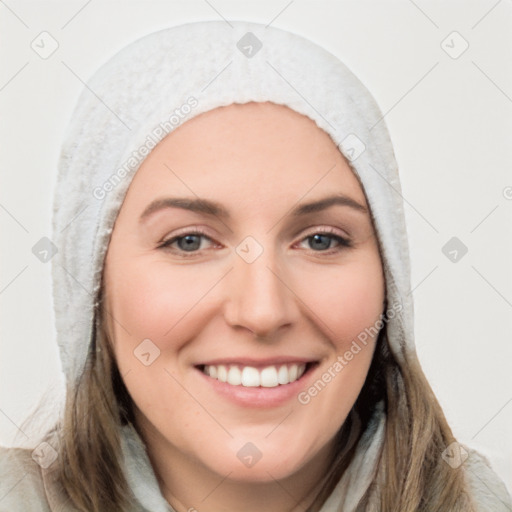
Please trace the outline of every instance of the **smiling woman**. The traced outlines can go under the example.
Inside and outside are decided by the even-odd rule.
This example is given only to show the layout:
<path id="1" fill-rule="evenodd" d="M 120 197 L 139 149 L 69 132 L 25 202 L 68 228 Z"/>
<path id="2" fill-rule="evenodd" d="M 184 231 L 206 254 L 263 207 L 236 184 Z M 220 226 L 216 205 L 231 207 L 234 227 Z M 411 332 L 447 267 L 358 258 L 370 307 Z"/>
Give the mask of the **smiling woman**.
<path id="1" fill-rule="evenodd" d="M 163 484 L 164 495 L 177 510 L 196 503 L 218 484 L 219 475 L 231 474 L 210 499 L 210 510 L 220 510 L 228 503 L 231 511 L 264 506 L 266 510 L 288 510 L 293 503 L 275 482 L 286 482 L 287 491 L 300 502 L 316 488 L 331 463 L 329 454 L 335 453 L 336 435 L 360 393 L 372 359 L 375 338 L 318 399 L 307 407 L 297 406 L 297 395 L 319 377 L 339 353 L 344 353 L 360 332 L 377 320 L 384 307 L 384 278 L 376 238 L 360 184 L 331 138 L 310 119 L 283 106 L 267 103 L 250 103 L 214 109 L 184 124 L 160 143 L 141 166 L 131 184 L 115 224 L 105 262 L 104 285 L 106 329 L 118 367 L 134 406 L 135 420 Z M 141 339 L 147 338 L 159 348 L 160 355 L 151 366 L 134 365 L 133 353 Z M 254 466 L 241 464 L 235 455 L 246 440 L 251 442 L 263 456 Z M 254 242 L 242 258 L 235 250 L 249 234 Z M 246 256 L 258 250 L 257 257 L 249 263 Z"/>
<path id="2" fill-rule="evenodd" d="M 246 22 L 201 22 L 165 30 L 138 41 L 113 58 L 91 81 L 91 88 L 102 97 L 102 105 L 87 91 L 79 102 L 64 149 L 55 200 L 54 235 L 59 248 L 53 270 L 58 339 L 68 386 L 64 415 L 36 451 L 10 450 L 1 454 L 0 510 L 46 511 L 249 512 L 320 512 L 510 511 L 510 497 L 483 457 L 456 442 L 419 365 L 414 348 L 406 233 L 393 150 L 379 110 L 363 85 L 331 54 L 296 35 Z M 194 94 L 194 110 L 168 133 L 164 130 L 142 160 L 132 157 L 167 116 Z M 128 131 L 103 103 L 133 124 Z M 112 175 L 123 176 L 108 190 L 103 186 Z"/>

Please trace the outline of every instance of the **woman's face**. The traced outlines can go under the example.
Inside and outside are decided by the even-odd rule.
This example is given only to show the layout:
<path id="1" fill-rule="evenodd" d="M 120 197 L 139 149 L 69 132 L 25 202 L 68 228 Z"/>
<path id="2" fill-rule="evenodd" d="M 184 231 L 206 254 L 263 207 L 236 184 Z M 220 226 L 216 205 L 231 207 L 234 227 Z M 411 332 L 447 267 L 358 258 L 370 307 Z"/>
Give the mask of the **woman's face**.
<path id="1" fill-rule="evenodd" d="M 312 120 L 287 108 L 270 103 L 251 103 L 215 109 L 188 121 L 164 139 L 145 160 L 132 181 L 114 227 L 105 265 L 105 305 L 109 313 L 107 327 L 120 372 L 135 405 L 136 420 L 156 467 L 173 462 L 169 470 L 179 475 L 181 465 L 243 481 L 264 481 L 286 478 L 304 471 L 323 471 L 328 463 L 334 436 L 343 424 L 362 387 L 373 355 L 375 337 L 368 336 L 364 344 L 357 337 L 377 322 L 383 310 L 384 280 L 377 242 L 362 188 L 334 143 Z"/>

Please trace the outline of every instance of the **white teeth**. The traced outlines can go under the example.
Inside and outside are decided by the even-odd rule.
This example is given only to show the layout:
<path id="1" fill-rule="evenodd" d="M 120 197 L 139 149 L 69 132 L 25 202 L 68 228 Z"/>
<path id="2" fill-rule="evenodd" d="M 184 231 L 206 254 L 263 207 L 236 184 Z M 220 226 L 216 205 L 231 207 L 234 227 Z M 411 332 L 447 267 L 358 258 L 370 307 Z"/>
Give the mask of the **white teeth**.
<path id="1" fill-rule="evenodd" d="M 256 387 L 260 386 L 260 375 L 257 369 L 252 367 L 244 367 L 242 373 L 241 378 L 241 382 L 243 386 L 248 387 Z"/>
<path id="2" fill-rule="evenodd" d="M 221 382 L 226 382 L 227 380 L 227 370 L 225 366 L 224 365 L 220 365 L 216 367 L 217 369 L 217 377 L 215 378 Z M 205 369 L 207 368 L 211 368 L 209 367 L 205 367 Z"/>
<path id="3" fill-rule="evenodd" d="M 279 385 L 277 372 L 276 367 L 272 366 L 263 369 L 260 374 L 261 386 L 266 387 L 275 387 Z"/>
<path id="4" fill-rule="evenodd" d="M 288 367 L 284 365 L 279 368 L 279 370 L 277 376 L 279 384 L 284 385 L 284 384 L 288 384 L 290 382 L 289 377 L 289 372 Z"/>
<path id="5" fill-rule="evenodd" d="M 289 372 L 289 376 L 290 382 L 297 380 L 298 370 L 298 366 L 294 364 L 294 365 L 291 366 Z"/>
<path id="6" fill-rule="evenodd" d="M 241 384 L 242 382 L 240 369 L 236 366 L 231 366 L 228 372 L 227 378 L 227 382 L 233 386 L 237 386 Z"/>
<path id="7" fill-rule="evenodd" d="M 221 382 L 226 382 L 231 385 L 235 386 L 254 387 L 265 387 L 270 388 L 291 383 L 299 379 L 305 373 L 306 364 L 294 364 L 264 367 L 260 370 L 250 366 L 228 365 L 208 365 L 204 366 L 203 371 L 205 374 Z"/>

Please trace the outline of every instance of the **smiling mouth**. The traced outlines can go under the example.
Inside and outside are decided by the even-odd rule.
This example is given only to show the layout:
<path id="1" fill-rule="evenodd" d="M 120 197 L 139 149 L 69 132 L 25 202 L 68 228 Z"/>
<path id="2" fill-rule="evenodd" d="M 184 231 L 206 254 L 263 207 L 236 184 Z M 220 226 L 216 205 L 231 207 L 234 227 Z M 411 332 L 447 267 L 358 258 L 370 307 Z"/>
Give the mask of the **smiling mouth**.
<path id="1" fill-rule="evenodd" d="M 271 365 L 259 368 L 237 364 L 201 365 L 197 367 L 198 369 L 211 378 L 223 383 L 233 386 L 274 388 L 290 384 L 298 380 L 317 363 L 312 362 L 310 363 L 294 363 Z"/>

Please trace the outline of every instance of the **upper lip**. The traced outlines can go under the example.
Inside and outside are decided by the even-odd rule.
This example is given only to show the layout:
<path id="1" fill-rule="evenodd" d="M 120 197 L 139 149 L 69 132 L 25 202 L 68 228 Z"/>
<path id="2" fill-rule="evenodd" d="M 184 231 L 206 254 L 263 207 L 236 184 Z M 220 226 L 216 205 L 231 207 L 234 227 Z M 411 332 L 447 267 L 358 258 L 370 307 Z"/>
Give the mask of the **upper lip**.
<path id="1" fill-rule="evenodd" d="M 317 360 L 313 358 L 289 356 L 275 356 L 277 357 L 262 358 L 258 359 L 254 358 L 241 357 L 217 358 L 200 362 L 194 365 L 197 366 L 238 365 L 246 366 L 261 367 L 288 364 L 303 364 L 316 362 Z"/>

